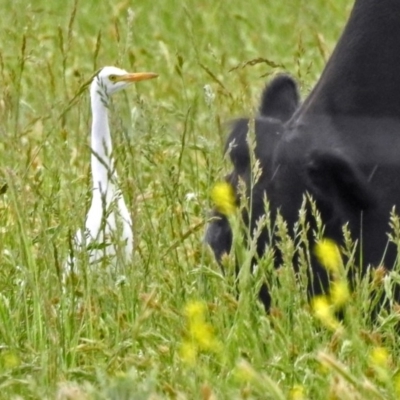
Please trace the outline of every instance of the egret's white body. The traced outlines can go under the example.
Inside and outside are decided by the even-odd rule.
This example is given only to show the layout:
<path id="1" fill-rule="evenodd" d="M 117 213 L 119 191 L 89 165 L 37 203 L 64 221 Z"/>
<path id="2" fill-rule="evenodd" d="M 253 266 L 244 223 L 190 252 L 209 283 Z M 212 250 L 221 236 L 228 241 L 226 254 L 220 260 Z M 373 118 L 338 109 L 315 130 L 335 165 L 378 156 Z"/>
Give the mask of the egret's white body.
<path id="1" fill-rule="evenodd" d="M 84 235 L 80 229 L 76 235 L 75 240 L 77 247 L 86 248 L 89 253 L 89 261 L 91 265 L 101 261 L 104 256 L 108 257 L 117 255 L 127 261 L 132 257 L 133 247 L 133 239 L 132 220 L 122 194 L 118 187 L 117 174 L 114 168 L 114 162 L 112 158 L 112 143 L 108 120 L 108 106 L 111 95 L 127 87 L 133 82 L 157 77 L 155 73 L 130 73 L 115 67 L 104 67 L 93 79 L 90 88 L 90 94 L 92 115 L 91 146 L 92 199 L 90 208 L 86 218 Z M 70 271 L 73 267 L 74 261 L 71 256 L 68 262 Z"/>

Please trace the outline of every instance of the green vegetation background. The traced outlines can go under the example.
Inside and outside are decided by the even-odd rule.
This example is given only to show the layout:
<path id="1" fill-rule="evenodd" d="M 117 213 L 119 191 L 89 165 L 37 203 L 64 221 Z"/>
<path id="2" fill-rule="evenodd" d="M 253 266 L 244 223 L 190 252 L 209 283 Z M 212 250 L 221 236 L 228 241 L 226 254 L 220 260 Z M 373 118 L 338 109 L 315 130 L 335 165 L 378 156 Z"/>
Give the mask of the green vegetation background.
<path id="1" fill-rule="evenodd" d="M 348 0 L 245 0 L 84 1 L 0 0 L 0 377 L 0 399 L 132 399 L 165 398 L 192 399 L 351 399 L 396 398 L 396 339 L 389 314 L 377 328 L 369 328 L 361 311 L 367 289 L 355 295 L 350 313 L 353 322 L 336 333 L 324 328 L 312 317 L 304 291 L 295 281 L 290 266 L 282 270 L 281 283 L 274 288 L 276 302 L 273 315 L 267 317 L 256 299 L 256 289 L 263 279 L 263 271 L 252 279 L 239 299 L 236 295 L 233 270 L 224 277 L 202 242 L 209 209 L 211 186 L 228 172 L 229 164 L 222 158 L 227 123 L 231 118 L 255 113 L 261 90 L 274 74 L 284 71 L 297 78 L 303 96 L 307 95 L 317 80 L 339 36 L 353 3 Z M 89 132 L 91 120 L 88 93 L 83 86 L 95 70 L 106 65 L 116 65 L 130 71 L 154 71 L 160 76 L 115 96 L 110 120 L 120 184 L 135 221 L 136 253 L 122 283 L 106 271 L 89 272 L 63 290 L 59 275 L 75 231 L 83 225 L 90 198 Z M 373 351 L 382 356 L 375 366 L 369 354 Z M 288 259 L 293 248 L 287 238 Z M 202 345 L 201 338 L 209 337 L 211 342 Z M 272 266 L 267 256 L 266 269 Z"/>

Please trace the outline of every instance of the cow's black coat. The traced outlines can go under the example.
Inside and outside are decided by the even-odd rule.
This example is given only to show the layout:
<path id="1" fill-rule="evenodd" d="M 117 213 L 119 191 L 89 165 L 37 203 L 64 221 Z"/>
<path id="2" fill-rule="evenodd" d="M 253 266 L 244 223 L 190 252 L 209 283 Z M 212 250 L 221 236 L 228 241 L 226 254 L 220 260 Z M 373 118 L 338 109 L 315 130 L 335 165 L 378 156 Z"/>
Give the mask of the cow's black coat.
<path id="1" fill-rule="evenodd" d="M 259 116 L 255 121 L 256 144 L 255 155 L 260 161 L 263 173 L 252 192 L 252 220 L 247 222 L 252 229 L 264 211 L 263 196 L 267 195 L 274 219 L 278 209 L 291 229 L 296 222 L 304 193 L 308 192 L 314 197 L 326 227 L 325 234 L 340 243 L 342 239 L 342 226 L 347 223 L 354 239 L 359 241 L 356 263 L 364 273 L 368 266 L 383 265 L 390 270 L 395 266 L 397 254 L 396 246 L 388 240 L 390 210 L 395 206 L 399 210 L 400 201 L 400 0 L 357 0 L 342 36 L 314 89 L 302 105 L 298 107 L 298 97 L 295 83 L 286 76 L 277 77 L 264 92 Z M 234 125 L 227 144 L 234 169 L 228 180 L 236 185 L 239 175 L 249 186 L 251 166 L 247 142 L 248 120 L 239 120 Z M 206 237 L 218 259 L 230 249 L 232 239 L 228 221 L 221 215 L 221 219 L 210 224 Z M 313 276 L 308 290 L 313 294 L 318 294 L 327 289 L 328 278 L 325 270 L 313 258 L 312 262 Z M 268 238 L 264 231 L 258 242 L 258 251 L 261 256 L 267 243 L 273 245 L 274 238 Z M 263 300 L 266 307 L 270 306 L 269 296 L 264 287 Z"/>

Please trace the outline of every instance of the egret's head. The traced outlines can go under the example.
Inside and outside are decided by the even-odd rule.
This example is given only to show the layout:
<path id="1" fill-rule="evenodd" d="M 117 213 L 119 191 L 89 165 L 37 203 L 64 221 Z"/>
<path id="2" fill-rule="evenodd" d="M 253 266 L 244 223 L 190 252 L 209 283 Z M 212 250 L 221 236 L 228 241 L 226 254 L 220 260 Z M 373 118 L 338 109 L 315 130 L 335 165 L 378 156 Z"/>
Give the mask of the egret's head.
<path id="1" fill-rule="evenodd" d="M 92 83 L 92 88 L 103 93 L 108 96 L 113 94 L 125 88 L 131 84 L 139 81 L 151 79 L 157 77 L 158 75 L 154 73 L 150 72 L 145 72 L 131 73 L 116 67 L 108 66 L 101 69 L 95 76 Z"/>

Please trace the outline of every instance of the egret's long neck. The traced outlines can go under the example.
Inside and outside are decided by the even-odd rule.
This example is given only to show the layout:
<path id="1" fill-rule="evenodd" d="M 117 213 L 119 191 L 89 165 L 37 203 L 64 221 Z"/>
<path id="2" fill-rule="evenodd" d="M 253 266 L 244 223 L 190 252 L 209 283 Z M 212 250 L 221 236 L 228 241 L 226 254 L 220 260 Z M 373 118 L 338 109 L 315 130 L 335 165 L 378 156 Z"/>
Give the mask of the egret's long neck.
<path id="1" fill-rule="evenodd" d="M 107 95 L 102 95 L 99 86 L 96 84 L 92 84 L 91 91 L 92 124 L 91 137 L 91 148 L 92 152 L 91 157 L 91 162 L 93 185 L 94 191 L 98 191 L 103 194 L 108 193 L 113 187 L 113 181 L 115 177 L 114 164 L 111 157 L 112 149 L 112 145 L 110 131 L 108 121 L 108 110 L 106 105 L 108 100 Z"/>

